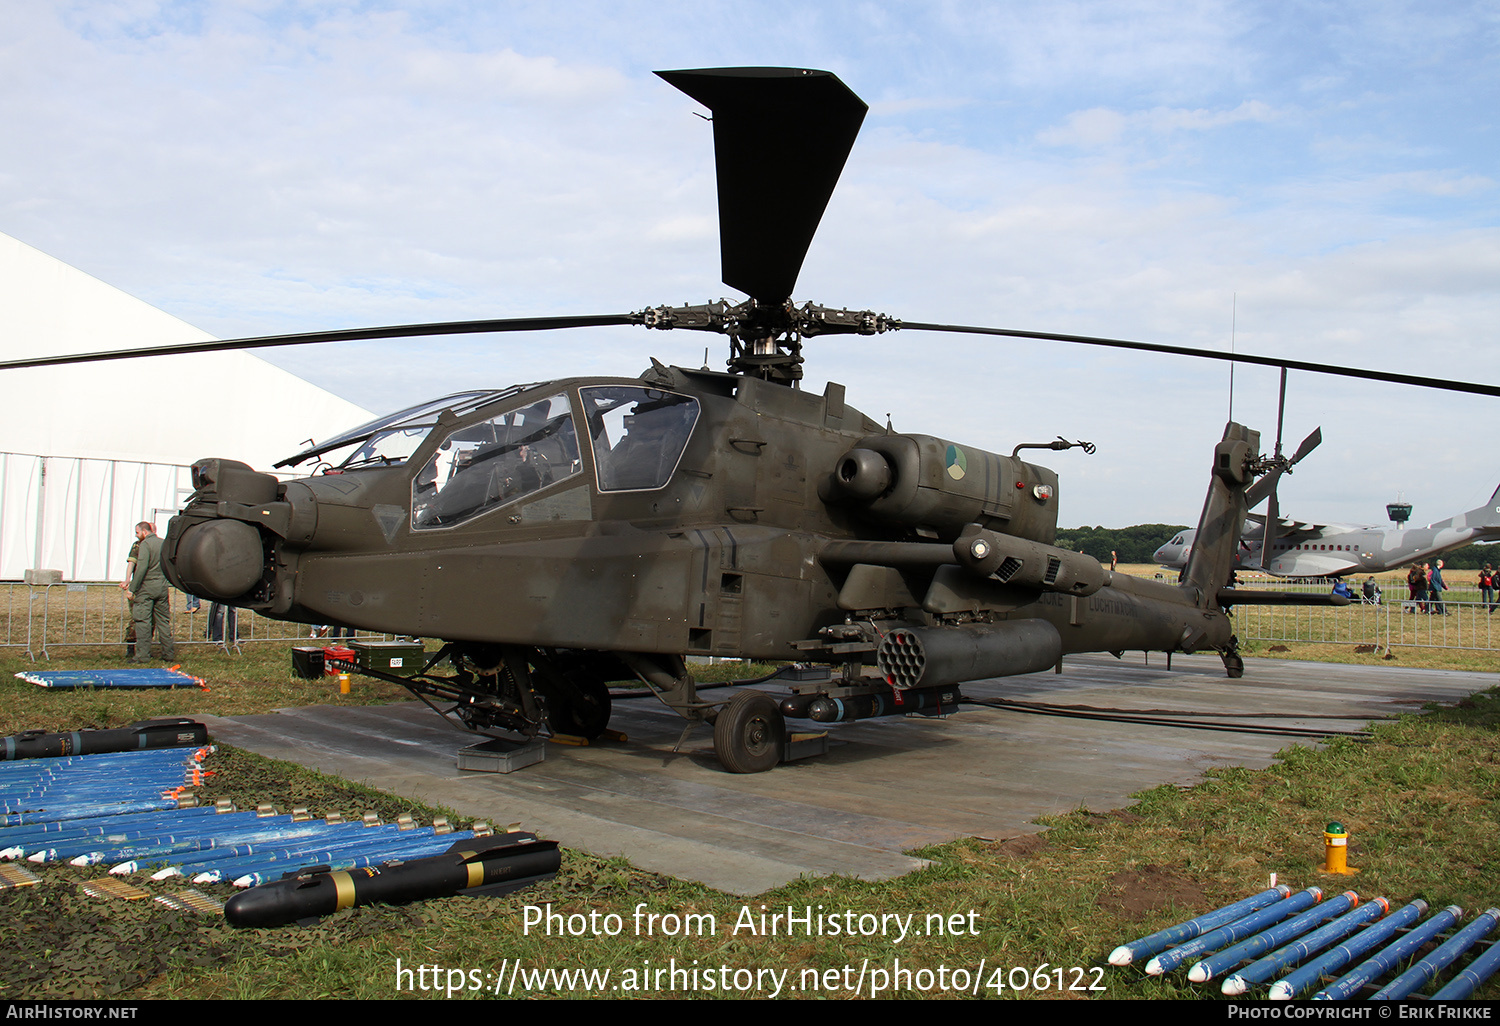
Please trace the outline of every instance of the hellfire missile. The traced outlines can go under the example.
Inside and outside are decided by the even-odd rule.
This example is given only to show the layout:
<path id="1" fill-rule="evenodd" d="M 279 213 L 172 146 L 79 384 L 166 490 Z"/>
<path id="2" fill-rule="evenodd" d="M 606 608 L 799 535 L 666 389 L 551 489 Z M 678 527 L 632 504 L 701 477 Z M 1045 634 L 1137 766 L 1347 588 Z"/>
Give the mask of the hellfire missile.
<path id="1" fill-rule="evenodd" d="M 4 738 L 0 746 L 0 759 L 9 760 L 193 746 L 206 744 L 208 735 L 205 724 L 186 718 L 166 718 L 140 721 L 123 728 L 52 733 L 35 730 Z"/>
<path id="2" fill-rule="evenodd" d="M 930 716 L 949 714 L 957 711 L 962 697 L 957 687 L 952 685 L 941 688 L 901 690 L 888 687 L 866 694 L 845 695 L 840 697 L 825 695 L 794 695 L 782 700 L 780 707 L 783 715 L 793 718 L 807 718 L 819 722 L 847 722 L 860 719 L 917 713 Z"/>
<path id="3" fill-rule="evenodd" d="M 530 833 L 515 832 L 491 839 L 465 839 L 440 856 L 346 871 L 305 871 L 273 883 L 260 885 L 230 897 L 224 908 L 226 920 L 235 927 L 271 927 L 325 915 L 351 907 L 381 902 L 396 904 L 463 893 L 504 894 L 553 877 L 561 864 L 557 842 L 540 840 Z"/>

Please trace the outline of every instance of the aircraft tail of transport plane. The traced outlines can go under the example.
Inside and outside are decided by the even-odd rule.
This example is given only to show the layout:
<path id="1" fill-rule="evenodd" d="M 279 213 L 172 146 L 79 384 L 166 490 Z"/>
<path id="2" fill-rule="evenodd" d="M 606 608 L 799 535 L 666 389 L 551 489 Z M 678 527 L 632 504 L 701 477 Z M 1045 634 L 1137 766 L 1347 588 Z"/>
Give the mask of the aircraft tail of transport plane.
<path id="1" fill-rule="evenodd" d="M 1263 551 L 1264 517 L 1251 517 L 1237 551 L 1236 569 L 1260 570 L 1282 577 L 1340 576 L 1356 573 L 1379 573 L 1432 557 L 1474 542 L 1500 541 L 1500 486 L 1484 505 L 1422 528 L 1386 528 L 1371 526 L 1327 524 L 1282 520 L 1269 559 Z M 1180 569 L 1190 564 L 1200 531 L 1190 529 L 1180 533 L 1153 554 L 1153 559 L 1165 567 Z"/>

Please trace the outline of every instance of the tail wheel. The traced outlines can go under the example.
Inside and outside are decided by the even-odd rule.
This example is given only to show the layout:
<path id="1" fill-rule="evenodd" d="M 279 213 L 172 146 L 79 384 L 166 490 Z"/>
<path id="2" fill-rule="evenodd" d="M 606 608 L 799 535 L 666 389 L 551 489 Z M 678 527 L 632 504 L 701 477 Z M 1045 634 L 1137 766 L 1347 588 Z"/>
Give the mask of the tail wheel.
<path id="1" fill-rule="evenodd" d="M 1242 658 L 1237 654 L 1227 654 L 1222 657 L 1225 666 L 1227 678 L 1238 679 L 1243 677 L 1244 671 L 1244 663 Z"/>
<path id="2" fill-rule="evenodd" d="M 784 719 L 774 699 L 763 692 L 744 691 L 736 695 L 719 713 L 714 724 L 714 742 L 717 755 L 724 768 L 732 773 L 754 773 L 769 770 L 781 761 L 786 735 Z"/>

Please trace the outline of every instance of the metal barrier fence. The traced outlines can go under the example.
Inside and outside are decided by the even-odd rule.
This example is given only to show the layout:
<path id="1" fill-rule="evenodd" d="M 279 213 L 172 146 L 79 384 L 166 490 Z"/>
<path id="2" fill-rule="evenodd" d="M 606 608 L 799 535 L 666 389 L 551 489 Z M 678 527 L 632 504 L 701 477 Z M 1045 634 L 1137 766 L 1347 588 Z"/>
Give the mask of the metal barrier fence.
<path id="1" fill-rule="evenodd" d="M 79 646 L 123 646 L 132 620 L 123 592 L 115 582 L 79 582 L 33 586 L 12 582 L 0 582 L 0 614 L 4 617 L 0 635 L 0 648 L 24 649 L 31 658 L 50 658 L 50 649 Z M 172 632 L 176 645 L 219 645 L 234 649 L 251 642 L 306 640 L 312 631 L 308 625 L 269 619 L 245 610 L 224 610 L 217 630 L 211 638 L 210 604 L 205 601 L 192 610 L 186 609 L 188 596 L 172 591 Z M 357 636 L 386 637 L 362 632 Z"/>
<path id="2" fill-rule="evenodd" d="M 1500 650 L 1500 604 L 1480 602 L 1478 589 L 1455 589 L 1444 592 L 1438 601 L 1411 602 L 1404 583 L 1397 594 L 1388 586 L 1375 604 L 1357 601 L 1345 607 L 1237 606 L 1231 612 L 1238 638 L 1245 640 L 1362 645 L 1372 645 L 1378 648 L 1417 647 L 1489 651 Z M 1327 594 L 1330 585 L 1322 583 L 1314 585 L 1287 585 L 1284 590 Z"/>
<path id="3" fill-rule="evenodd" d="M 1500 604 L 1481 604 L 1478 589 L 1456 588 L 1443 593 L 1442 602 L 1417 605 L 1408 601 L 1404 583 L 1398 590 L 1388 585 L 1376 604 L 1356 603 L 1343 607 L 1235 606 L 1232 613 L 1236 634 L 1243 641 L 1288 642 L 1441 648 L 1486 651 L 1500 651 Z M 31 586 L 0 581 L 1 648 L 24 648 L 31 658 L 50 658 L 49 649 L 62 647 L 122 645 L 132 619 L 122 591 L 114 581 Z M 173 592 L 173 636 L 177 644 L 225 645 L 233 649 L 250 642 L 306 640 L 311 635 L 309 626 L 269 619 L 245 610 L 237 610 L 237 631 L 210 637 L 209 603 L 188 611 L 183 593 Z M 1283 583 L 1283 590 L 1326 594 L 1330 586 L 1322 582 L 1313 584 Z M 1258 581 L 1245 585 L 1254 589 L 1270 586 Z M 382 637 L 386 635 L 361 633 L 359 637 Z"/>

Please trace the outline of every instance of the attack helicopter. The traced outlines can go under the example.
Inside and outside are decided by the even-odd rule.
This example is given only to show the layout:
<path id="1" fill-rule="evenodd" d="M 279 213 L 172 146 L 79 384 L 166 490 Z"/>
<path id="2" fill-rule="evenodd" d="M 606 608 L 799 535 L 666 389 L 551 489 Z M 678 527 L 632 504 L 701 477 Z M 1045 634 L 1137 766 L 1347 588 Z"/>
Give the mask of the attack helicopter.
<path id="1" fill-rule="evenodd" d="M 1090 557 L 1055 547 L 1060 478 L 1021 452 L 1094 447 L 1067 439 L 1019 445 L 1007 456 L 926 434 L 897 433 L 855 409 L 835 382 L 818 395 L 802 389 L 802 341 L 824 335 L 927 330 L 1058 340 L 1499 394 L 1488 386 L 1113 339 L 931 323 L 791 302 L 798 271 L 868 108 L 832 73 L 802 69 L 732 68 L 657 73 L 713 112 L 723 282 L 749 298 L 597 316 L 533 317 L 342 330 L 17 361 L 20 366 L 349 340 L 620 325 L 724 334 L 731 352 L 726 371 L 653 365 L 637 378 L 571 378 L 449 395 L 367 423 L 278 463 L 305 476 L 286 481 L 229 458 L 203 458 L 191 468 L 194 491 L 164 537 L 163 567 L 178 589 L 280 619 L 443 640 L 443 647 L 417 676 L 394 679 L 475 729 L 599 737 L 611 719 L 610 681 L 639 680 L 692 727 L 711 722 L 718 760 L 730 772 L 763 772 L 781 761 L 788 718 L 826 722 L 956 710 L 965 681 L 1046 670 L 1074 652 L 1217 651 L 1230 677 L 1244 673 L 1227 608 L 1248 602 L 1342 603 L 1331 596 L 1291 596 L 1226 588 L 1250 501 L 1270 491 L 1293 460 L 1260 454 L 1258 432 L 1231 422 L 1213 451 L 1210 482 L 1190 562 L 1178 586 L 1111 573 Z M 697 655 L 809 663 L 781 698 L 740 688 L 727 701 L 701 694 L 686 660 Z M 765 160 L 762 138 L 798 126 L 796 158 Z"/>

